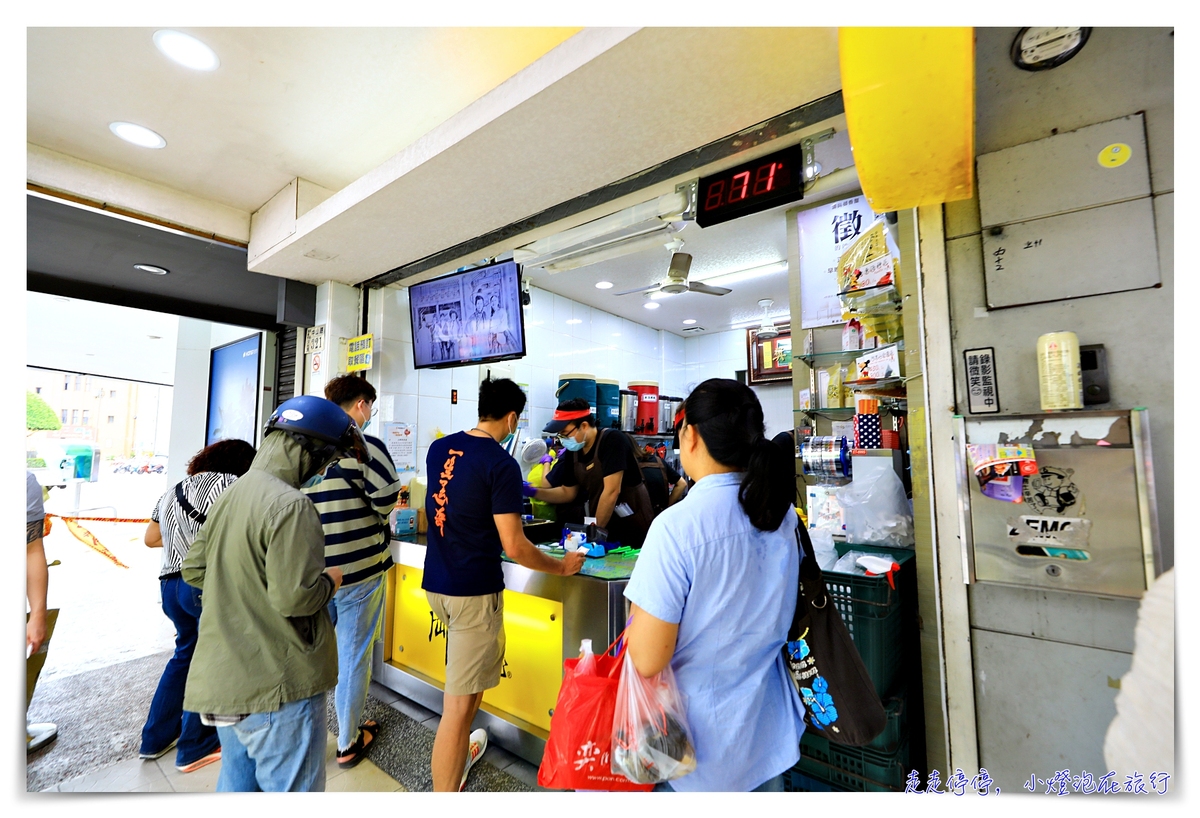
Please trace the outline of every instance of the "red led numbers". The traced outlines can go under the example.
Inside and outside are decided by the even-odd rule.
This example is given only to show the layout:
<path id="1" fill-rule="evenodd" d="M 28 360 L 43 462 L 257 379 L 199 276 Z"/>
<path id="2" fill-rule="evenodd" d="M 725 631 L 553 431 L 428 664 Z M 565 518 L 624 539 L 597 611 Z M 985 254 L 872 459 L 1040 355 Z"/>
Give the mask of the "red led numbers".
<path id="1" fill-rule="evenodd" d="M 702 203 L 695 219 L 701 227 L 716 224 L 803 198 L 803 185 L 795 170 L 801 163 L 801 147 L 794 146 L 754 162 L 728 169 L 719 174 L 701 178 L 699 186 Z"/>
<path id="2" fill-rule="evenodd" d="M 729 204 L 745 199 L 748 193 L 749 183 L 751 175 L 750 171 L 744 171 L 733 176 L 730 188 L 729 196 L 727 202 Z"/>
<path id="3" fill-rule="evenodd" d="M 780 162 L 772 162 L 757 169 L 753 191 L 753 195 L 760 195 L 769 192 L 773 189 L 777 169 L 782 170 L 783 166 Z"/>
<path id="4" fill-rule="evenodd" d="M 776 187 L 776 178 L 784 176 L 784 164 L 780 162 L 771 162 L 758 167 L 753 173 L 748 170 L 736 174 L 729 180 L 728 195 L 726 195 L 726 179 L 715 180 L 707 186 L 703 209 L 709 210 L 743 201 L 749 196 L 757 196 L 772 192 Z M 750 183 L 753 174 L 753 184 Z"/>
<path id="5" fill-rule="evenodd" d="M 718 207 L 723 203 L 722 199 L 725 191 L 725 180 L 721 179 L 711 183 L 708 187 L 704 205 L 704 210 L 711 210 Z"/>

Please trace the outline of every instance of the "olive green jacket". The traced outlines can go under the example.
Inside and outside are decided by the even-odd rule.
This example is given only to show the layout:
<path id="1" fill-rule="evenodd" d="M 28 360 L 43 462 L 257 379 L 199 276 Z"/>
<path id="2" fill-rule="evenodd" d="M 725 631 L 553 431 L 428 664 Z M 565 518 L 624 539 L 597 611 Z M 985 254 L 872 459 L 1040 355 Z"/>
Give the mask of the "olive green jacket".
<path id="1" fill-rule="evenodd" d="M 337 653 L 333 626 L 326 608 L 334 592 L 332 580 L 325 574 L 324 537 L 320 518 L 312 502 L 298 488 L 310 457 L 289 435 L 278 432 L 267 435 L 248 472 L 222 493 L 210 511 L 182 565 L 183 581 L 202 590 L 198 641 L 186 683 L 184 709 L 192 712 L 228 715 L 277 711 L 282 704 L 310 697 L 334 687 L 337 680 Z"/>

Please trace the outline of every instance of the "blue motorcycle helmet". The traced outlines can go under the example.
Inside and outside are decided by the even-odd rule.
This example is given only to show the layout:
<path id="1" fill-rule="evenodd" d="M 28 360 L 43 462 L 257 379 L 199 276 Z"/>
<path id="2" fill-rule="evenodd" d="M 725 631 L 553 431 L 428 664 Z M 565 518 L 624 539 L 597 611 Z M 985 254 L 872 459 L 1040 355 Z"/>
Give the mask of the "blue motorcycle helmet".
<path id="1" fill-rule="evenodd" d="M 302 483 L 322 471 L 331 463 L 342 456 L 354 457 L 361 463 L 369 460 L 364 438 L 354 420 L 336 404 L 324 398 L 310 395 L 302 395 L 290 399 L 279 405 L 271 415 L 264 429 L 264 437 L 277 431 L 286 433 L 299 443 L 313 458 L 311 473 L 300 476 Z"/>

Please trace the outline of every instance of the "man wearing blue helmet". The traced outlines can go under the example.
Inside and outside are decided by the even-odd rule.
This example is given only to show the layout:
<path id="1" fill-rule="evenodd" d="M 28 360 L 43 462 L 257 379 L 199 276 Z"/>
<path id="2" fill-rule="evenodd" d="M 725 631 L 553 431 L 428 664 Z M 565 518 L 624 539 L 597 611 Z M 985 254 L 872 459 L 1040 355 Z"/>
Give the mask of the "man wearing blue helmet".
<path id="1" fill-rule="evenodd" d="M 272 415 L 249 471 L 221 495 L 209 512 L 182 566 L 183 580 L 202 590 L 198 641 L 187 680 L 184 707 L 218 729 L 223 753 L 217 791 L 323 791 L 325 787 L 325 750 L 327 738 L 325 694 L 337 682 L 337 646 L 327 606 L 343 580 L 340 568 L 325 568 L 324 537 L 319 514 L 300 488 L 341 456 L 365 457 L 365 446 L 357 425 L 340 407 L 322 397 L 300 396 L 282 403 Z"/>

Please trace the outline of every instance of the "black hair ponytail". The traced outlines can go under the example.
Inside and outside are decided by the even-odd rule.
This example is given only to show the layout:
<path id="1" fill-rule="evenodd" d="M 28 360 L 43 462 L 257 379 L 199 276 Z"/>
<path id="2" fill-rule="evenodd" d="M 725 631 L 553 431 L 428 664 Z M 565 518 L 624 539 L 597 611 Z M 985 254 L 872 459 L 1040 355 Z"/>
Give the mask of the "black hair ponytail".
<path id="1" fill-rule="evenodd" d="M 746 385 L 727 379 L 709 379 L 696 387 L 685 402 L 685 421 L 700 434 L 710 455 L 719 463 L 745 472 L 738 494 L 739 502 L 754 526 L 761 531 L 777 531 L 796 500 L 795 467 L 793 454 L 765 437 L 762 407 L 755 393 Z"/>
<path id="2" fill-rule="evenodd" d="M 795 475 L 795 465 L 781 447 L 765 437 L 759 437 L 752 447 L 745 475 L 739 489 L 739 501 L 756 528 L 765 531 L 775 531 L 782 523 L 786 515 L 794 505 L 796 496 Z"/>

